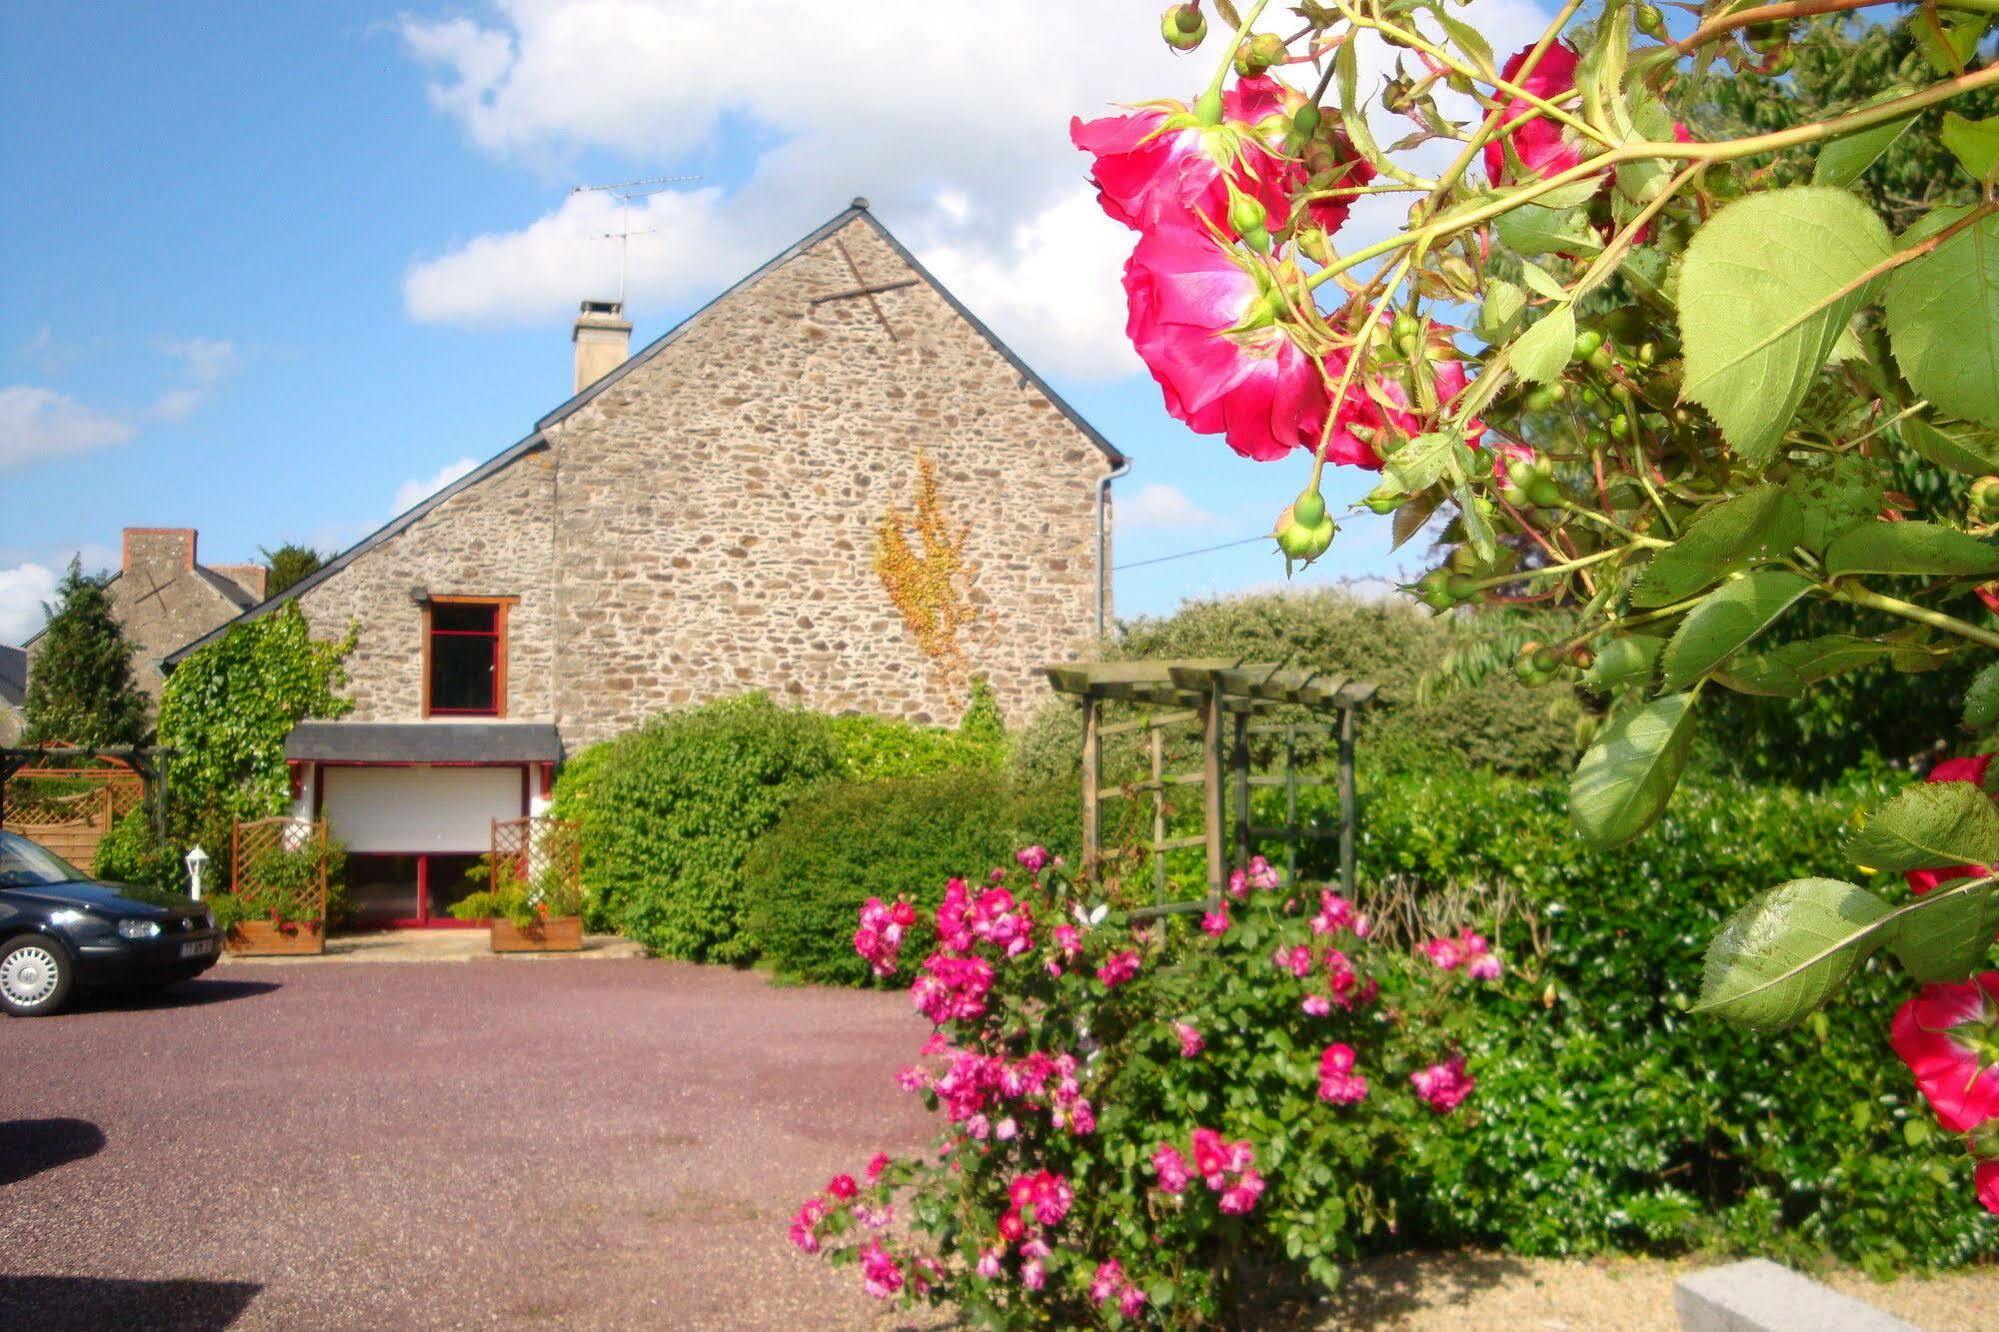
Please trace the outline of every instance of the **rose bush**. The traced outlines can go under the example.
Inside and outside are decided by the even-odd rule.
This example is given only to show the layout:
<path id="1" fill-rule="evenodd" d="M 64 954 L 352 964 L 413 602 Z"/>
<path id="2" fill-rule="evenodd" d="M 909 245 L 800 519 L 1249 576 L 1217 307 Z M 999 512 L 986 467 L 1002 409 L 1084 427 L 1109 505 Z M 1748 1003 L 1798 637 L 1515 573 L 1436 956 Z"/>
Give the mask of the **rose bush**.
<path id="1" fill-rule="evenodd" d="M 869 1294 L 948 1301 L 967 1316 L 1007 1324 L 1054 1321 L 1073 1327 L 1142 1317 L 1175 1326 L 1210 1322 L 1265 1290 L 1326 1288 L 1370 1234 L 1395 1225 L 1397 1190 L 1379 1187 L 1386 1162 L 1418 1159 L 1417 1144 L 1476 1113 L 1476 1075 L 1455 1042 L 1471 1008 L 1503 981 L 1504 961 L 1477 935 L 1451 939 L 1452 956 L 1381 955 L 1368 944 L 1369 922 L 1334 892 L 1285 891 L 1260 859 L 1232 880 L 1225 923 L 1204 931 L 1182 916 L 1137 925 L 1068 878 L 1038 846 L 977 886 L 954 879 L 930 919 L 919 923 L 905 904 L 872 899 L 859 912 L 854 947 L 876 971 L 912 975 L 911 1001 L 934 1029 L 921 1057 L 896 1076 L 944 1120 L 931 1152 L 868 1164 L 863 1181 L 838 1174 L 794 1216 L 790 1236 L 799 1249 L 857 1263 Z M 910 941 L 935 942 L 919 961 Z"/>
<path id="2" fill-rule="evenodd" d="M 1559 641 L 1524 643 L 1514 667 L 1523 680 L 1581 682 L 1611 705 L 1571 781 L 1570 810 L 1582 835 L 1605 849 L 1639 838 L 1667 808 L 1691 752 L 1705 697 L 1718 691 L 1796 699 L 1821 682 L 1882 663 L 1906 673 L 1974 663 L 1962 721 L 1971 733 L 1999 727 L 1999 544 L 1999 288 L 1988 257 L 1999 244 L 1999 119 L 1974 121 L 1947 109 L 1954 99 L 1999 87 L 1999 63 L 1982 56 L 1993 0 L 1946 0 L 1906 9 L 1856 0 L 1710 1 L 1672 19 L 1650 3 L 1563 4 L 1536 40 L 1502 58 L 1448 0 L 1302 2 L 1262 29 L 1269 1 L 1175 5 L 1160 29 L 1175 50 L 1210 49 L 1212 76 L 1198 97 L 1071 127 L 1111 216 L 1139 232 L 1125 277 L 1130 337 L 1176 418 L 1263 463 L 1308 455 L 1304 485 L 1272 531 L 1287 564 L 1323 557 L 1338 531 L 1320 488 L 1327 463 L 1380 471 L 1366 507 L 1394 517 L 1398 543 L 1440 520 L 1445 559 L 1411 589 L 1436 610 L 1489 601 L 1556 604 L 1574 613 Z M 1919 985 L 1963 985 L 1978 971 L 1999 924 L 1999 877 L 1964 869 L 1999 864 L 1999 816 L 1975 781 L 1939 781 L 1903 793 L 1878 810 L 1849 850 L 1857 870 L 1942 877 L 1935 890 L 1892 898 L 1839 877 L 1794 878 L 1747 904 L 1712 939 L 1700 1010 L 1758 1031 L 1794 1025 L 1832 998 L 1870 956 L 1893 956 Z M 1914 83 L 1850 88 L 1850 101 L 1779 129 L 1710 135 L 1682 119 L 1683 88 L 1729 72 L 1780 76 L 1797 22 L 1854 10 L 1905 29 L 1929 66 Z M 1974 192 L 1920 212 L 1897 236 L 1853 187 L 1902 134 L 1939 141 Z M 1366 196 L 1408 206 L 1388 237 L 1350 242 L 1345 207 Z M 1795 638 L 1813 606 L 1835 608 L 1850 627 Z M 1448 1064 L 1428 1079 L 1434 1101 L 1451 1096 Z M 1999 1143 L 1974 1130 L 1965 1145 L 1983 1160 Z M 1811 184 L 1791 183 L 1809 152 Z"/>

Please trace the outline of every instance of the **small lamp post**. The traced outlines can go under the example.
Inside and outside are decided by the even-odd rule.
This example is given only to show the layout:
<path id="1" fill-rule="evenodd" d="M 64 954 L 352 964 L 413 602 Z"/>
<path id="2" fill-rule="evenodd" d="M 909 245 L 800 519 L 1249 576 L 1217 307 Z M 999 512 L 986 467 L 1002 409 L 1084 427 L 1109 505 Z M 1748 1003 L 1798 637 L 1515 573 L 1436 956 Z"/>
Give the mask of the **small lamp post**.
<path id="1" fill-rule="evenodd" d="M 191 897 L 198 901 L 202 898 L 203 872 L 210 858 L 201 846 L 197 845 L 187 853 L 185 859 L 191 882 Z"/>

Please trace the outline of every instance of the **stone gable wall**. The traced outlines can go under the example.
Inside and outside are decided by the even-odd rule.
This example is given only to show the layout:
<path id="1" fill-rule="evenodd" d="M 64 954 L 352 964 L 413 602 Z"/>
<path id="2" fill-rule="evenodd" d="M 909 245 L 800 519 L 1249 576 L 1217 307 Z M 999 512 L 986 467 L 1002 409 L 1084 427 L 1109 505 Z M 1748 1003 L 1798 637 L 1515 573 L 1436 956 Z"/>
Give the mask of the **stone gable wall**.
<path id="1" fill-rule="evenodd" d="M 480 483 L 450 497 L 411 526 L 300 595 L 299 603 L 316 636 L 337 639 L 351 622 L 359 627 L 355 649 L 346 662 L 350 681 L 345 693 L 356 705 L 349 717 L 355 721 L 404 722 L 422 720 L 423 612 L 410 593 L 419 586 L 436 596 L 518 596 L 508 615 L 506 719 L 546 721 L 550 718 L 553 647 L 552 512 L 556 467 L 548 450 L 527 453 Z"/>
<path id="2" fill-rule="evenodd" d="M 569 742 L 601 740 L 658 711 L 756 687 L 812 709 L 955 722 L 966 697 L 920 650 L 872 568 L 875 526 L 892 505 L 907 509 L 916 493 L 919 449 L 934 461 L 947 516 L 970 527 L 967 547 L 982 624 L 966 647 L 976 669 L 991 679 L 1007 717 L 1018 722 L 1049 695 L 1036 667 L 1078 654 L 1094 634 L 1094 484 L 1110 467 L 1103 454 L 925 283 L 875 295 L 893 339 L 863 296 L 810 305 L 811 298 L 909 279 L 916 274 L 866 221 L 859 219 L 709 312 L 652 361 L 634 369 L 559 428 L 563 651 L 557 702 Z"/>
<path id="3" fill-rule="evenodd" d="M 810 298 L 916 276 L 865 220 L 838 233 L 862 275 L 859 282 L 831 237 L 706 313 L 650 362 L 637 366 L 548 434 L 552 444 L 451 498 L 411 527 L 305 593 L 301 603 L 317 634 L 336 636 L 352 618 L 362 629 L 349 668 L 356 721 L 415 721 L 421 714 L 421 616 L 408 591 L 521 597 L 510 618 L 509 719 L 557 721 L 569 752 L 632 728 L 660 711 L 755 688 L 812 709 L 956 722 L 967 694 L 921 652 L 873 570 L 874 527 L 892 505 L 907 509 L 916 494 L 919 448 L 933 460 L 947 515 L 968 528 L 980 624 L 965 646 L 976 671 L 990 678 L 1009 721 L 1021 721 L 1049 695 L 1037 667 L 1081 653 L 1094 634 L 1096 481 L 1110 468 L 1103 454 L 925 283 L 876 295 L 892 339 L 864 296 L 809 305 Z"/>

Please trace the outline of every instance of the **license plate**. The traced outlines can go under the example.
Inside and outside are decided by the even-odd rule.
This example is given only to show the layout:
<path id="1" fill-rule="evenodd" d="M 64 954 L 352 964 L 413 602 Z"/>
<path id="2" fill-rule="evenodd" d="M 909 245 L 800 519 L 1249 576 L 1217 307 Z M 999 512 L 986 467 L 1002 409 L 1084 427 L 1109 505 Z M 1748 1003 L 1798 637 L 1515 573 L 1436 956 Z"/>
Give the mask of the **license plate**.
<path id="1" fill-rule="evenodd" d="M 179 955 L 183 959 L 208 955 L 215 950 L 215 941 L 211 939 L 188 942 L 181 945 Z"/>

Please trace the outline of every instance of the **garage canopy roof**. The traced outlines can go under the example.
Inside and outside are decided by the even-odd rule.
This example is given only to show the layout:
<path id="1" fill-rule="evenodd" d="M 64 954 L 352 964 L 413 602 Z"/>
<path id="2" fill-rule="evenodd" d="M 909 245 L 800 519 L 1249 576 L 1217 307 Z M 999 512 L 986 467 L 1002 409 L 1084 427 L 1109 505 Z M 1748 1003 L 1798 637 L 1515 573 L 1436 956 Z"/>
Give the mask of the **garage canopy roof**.
<path id="1" fill-rule="evenodd" d="M 311 721 L 298 724 L 286 738 L 286 758 L 295 761 L 420 763 L 497 763 L 558 761 L 562 755 L 561 742 L 555 725 L 544 723 L 506 723 L 431 722 L 398 724 Z"/>

